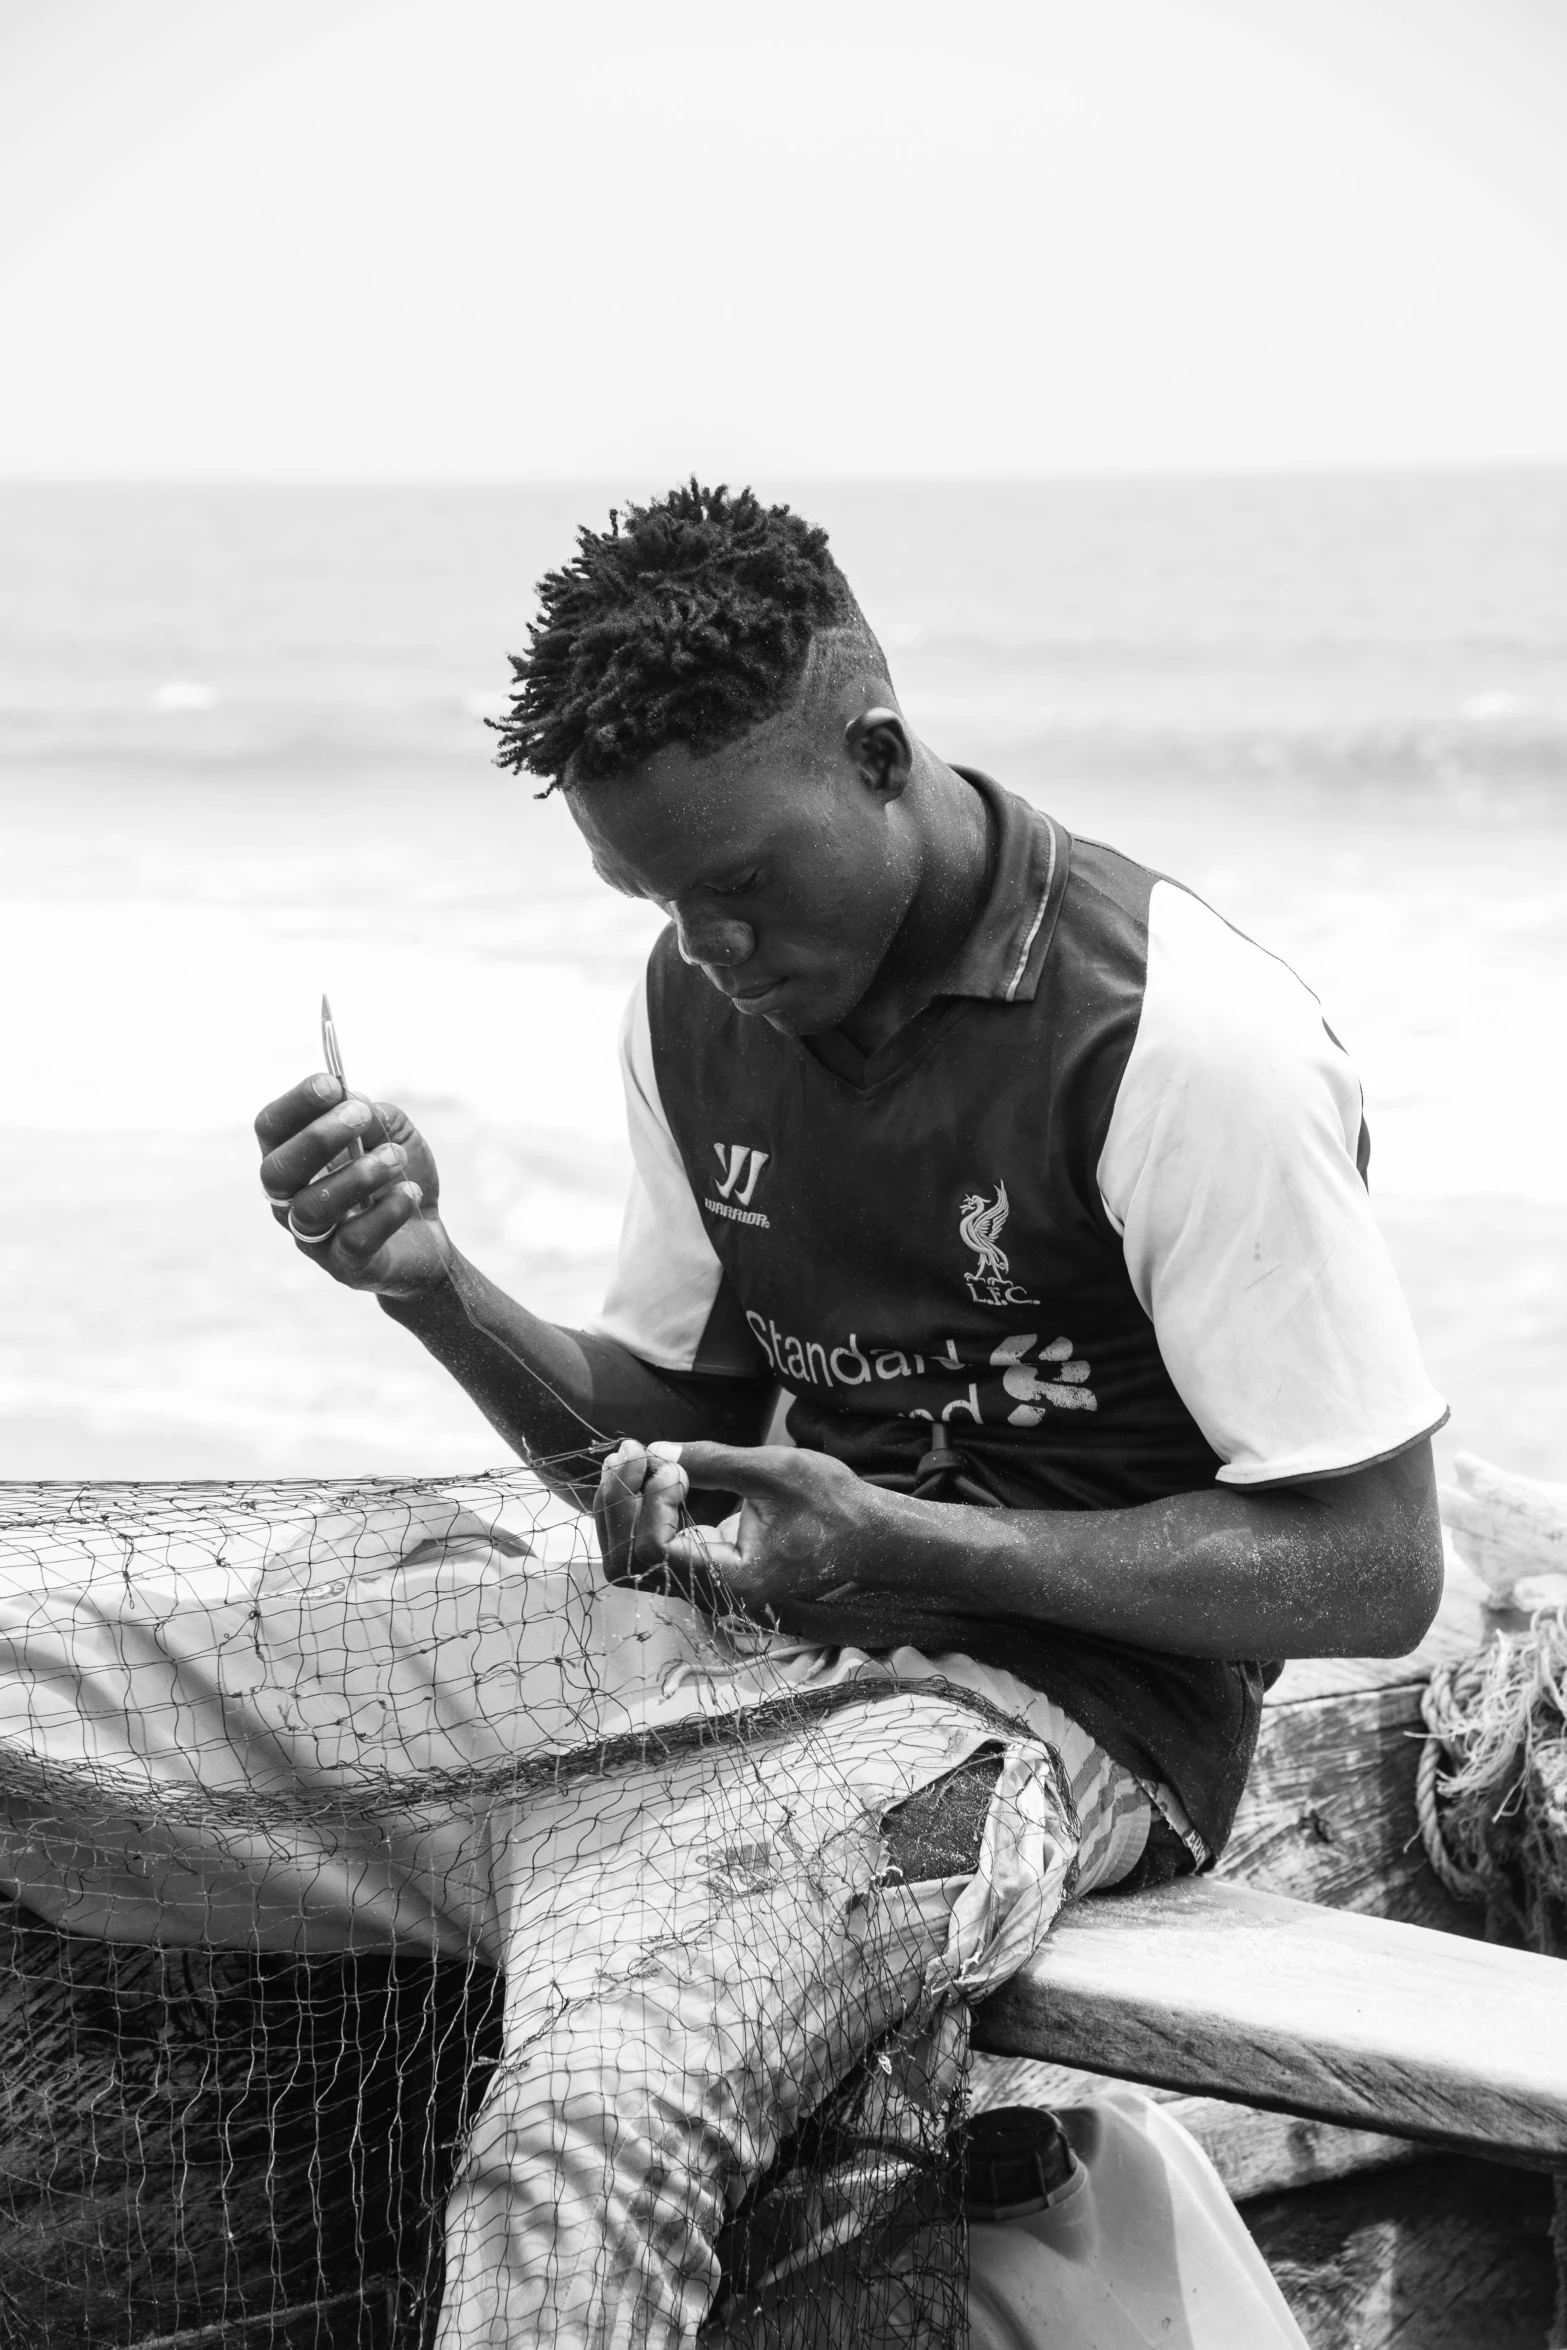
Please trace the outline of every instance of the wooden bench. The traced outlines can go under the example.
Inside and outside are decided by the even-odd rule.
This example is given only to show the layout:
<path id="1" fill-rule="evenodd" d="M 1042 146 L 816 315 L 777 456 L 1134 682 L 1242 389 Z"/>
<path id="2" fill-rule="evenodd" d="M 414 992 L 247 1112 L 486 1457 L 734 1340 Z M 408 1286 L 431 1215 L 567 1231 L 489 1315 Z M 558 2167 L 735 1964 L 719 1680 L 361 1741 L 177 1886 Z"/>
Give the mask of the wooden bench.
<path id="1" fill-rule="evenodd" d="M 1184 2093 L 1380 2134 L 1360 2149 L 1368 2164 L 1399 2138 L 1525 2164 L 1567 2167 L 1567 1983 L 1557 1962 L 1480 1943 L 1478 1914 L 1455 1905 L 1431 1873 L 1415 1830 L 1414 1784 L 1422 1733 L 1420 1697 L 1434 1664 L 1470 1654 L 1486 1637 L 1478 1586 L 1461 1573 L 1452 1579 L 1436 1624 L 1411 1658 L 1292 1663 L 1270 1693 L 1251 1779 L 1218 1873 L 1147 1894 L 1091 1900 L 1066 1913 L 1038 1959 L 976 2015 L 976 2047 Z M 1293 2180 L 1263 2173 L 1252 2188 Z"/>
<path id="2" fill-rule="evenodd" d="M 976 2047 L 1403 2137 L 1532 2167 L 1567 2167 L 1567 1983 L 1558 1962 L 1413 1926 L 1325 1908 L 1222 1881 L 1205 1880 L 1081 1903 L 1060 1921 L 1038 1958 L 975 2014 Z"/>
<path id="3" fill-rule="evenodd" d="M 1470 1654 L 1486 1636 L 1476 1587 L 1459 1574 L 1423 1647 L 1407 1660 L 1328 1660 L 1291 1664 L 1268 1696 L 1257 1756 L 1228 1847 L 1215 1876 L 1146 1896 L 1101 1896 L 1064 1916 L 1038 1962 L 976 2015 L 976 2047 L 1036 2060 L 1021 2094 L 1059 2105 L 1090 2095 L 1103 2073 L 1138 2081 L 1193 2133 L 1218 2168 L 1314 2345 L 1389 2350 L 1395 2342 L 1483 2340 L 1501 2350 L 1535 2350 L 1547 2334 L 1554 2291 L 1549 2166 L 1567 2172 L 1567 1976 L 1558 1963 L 1483 1944 L 1481 1914 L 1451 1900 L 1431 1871 L 1415 1828 L 1414 1780 L 1424 1735 L 1420 1702 L 1433 1665 Z"/>

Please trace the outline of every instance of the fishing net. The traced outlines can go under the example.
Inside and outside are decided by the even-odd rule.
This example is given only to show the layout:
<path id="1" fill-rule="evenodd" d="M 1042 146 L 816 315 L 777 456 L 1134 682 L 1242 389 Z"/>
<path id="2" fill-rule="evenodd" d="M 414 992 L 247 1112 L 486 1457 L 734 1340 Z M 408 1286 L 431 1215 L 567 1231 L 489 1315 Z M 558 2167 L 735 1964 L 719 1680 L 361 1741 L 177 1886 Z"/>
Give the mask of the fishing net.
<path id="1" fill-rule="evenodd" d="M 739 1616 L 603 1581 L 590 1521 L 528 1471 L 449 1482 L 3 1488 L 0 1517 L 0 2341 L 27 2350 L 126 2350 L 178 2343 L 461 2350 L 532 2344 L 950 2345 L 964 2340 L 964 2250 L 958 2185 L 969 2005 L 1029 1955 L 1077 1877 L 1081 1798 L 1053 1745 L 950 1678 L 763 1634 Z"/>

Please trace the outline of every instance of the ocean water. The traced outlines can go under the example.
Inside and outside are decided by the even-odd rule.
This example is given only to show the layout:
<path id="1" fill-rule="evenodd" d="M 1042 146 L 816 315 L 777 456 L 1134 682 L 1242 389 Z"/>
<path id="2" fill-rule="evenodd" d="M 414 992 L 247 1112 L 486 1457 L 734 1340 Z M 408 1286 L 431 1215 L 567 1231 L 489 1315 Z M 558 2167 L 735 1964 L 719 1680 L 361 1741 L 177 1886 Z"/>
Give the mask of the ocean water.
<path id="1" fill-rule="evenodd" d="M 471 1467 L 504 1451 L 460 1393 L 371 1303 L 335 1289 L 280 1237 L 259 1200 L 249 1123 L 258 1105 L 319 1063 L 316 1004 L 331 992 L 352 1081 L 408 1105 L 436 1146 L 451 1229 L 472 1256 L 533 1306 L 567 1320 L 593 1310 L 613 1247 L 626 1168 L 613 1049 L 617 1017 L 657 922 L 595 884 L 564 807 L 493 771 L 482 716 L 498 708 L 537 574 L 615 494 L 598 489 L 0 489 L 0 944 L 6 1016 L 0 1042 L 0 1476 L 239 1475 Z M 1179 875 L 1305 974 L 1362 1067 L 1374 1136 L 1373 1193 L 1454 1422 L 1446 1439 L 1539 1475 L 1567 1475 L 1567 473 L 1483 476 L 896 488 L 763 484 L 823 521 L 889 651 L 911 721 L 942 754 L 983 765 L 1067 821 Z"/>

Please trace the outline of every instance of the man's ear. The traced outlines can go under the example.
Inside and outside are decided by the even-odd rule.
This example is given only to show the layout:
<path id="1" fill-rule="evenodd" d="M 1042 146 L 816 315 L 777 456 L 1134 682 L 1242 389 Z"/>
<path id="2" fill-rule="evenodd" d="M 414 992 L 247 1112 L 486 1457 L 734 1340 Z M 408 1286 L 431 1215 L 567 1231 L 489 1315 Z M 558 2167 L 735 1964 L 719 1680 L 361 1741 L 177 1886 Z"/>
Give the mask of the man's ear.
<path id="1" fill-rule="evenodd" d="M 845 730 L 845 746 L 865 785 L 883 799 L 895 799 L 906 789 L 912 774 L 913 744 L 902 716 L 892 707 L 877 704 L 849 723 Z"/>

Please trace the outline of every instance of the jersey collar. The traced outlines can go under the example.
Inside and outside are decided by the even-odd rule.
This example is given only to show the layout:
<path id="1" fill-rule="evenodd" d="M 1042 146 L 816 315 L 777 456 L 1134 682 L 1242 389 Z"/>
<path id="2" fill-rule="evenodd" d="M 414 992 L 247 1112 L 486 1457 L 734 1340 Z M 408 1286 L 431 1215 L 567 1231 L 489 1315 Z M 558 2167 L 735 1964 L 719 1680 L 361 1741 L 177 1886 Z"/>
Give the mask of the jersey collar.
<path id="1" fill-rule="evenodd" d="M 965 997 L 1011 1003 L 1034 1000 L 1070 870 L 1071 838 L 1063 826 L 973 768 L 954 769 L 979 794 L 985 806 L 994 851 L 991 887 L 979 918 L 936 991 L 941 997 Z"/>

